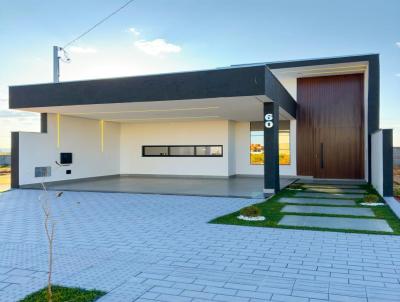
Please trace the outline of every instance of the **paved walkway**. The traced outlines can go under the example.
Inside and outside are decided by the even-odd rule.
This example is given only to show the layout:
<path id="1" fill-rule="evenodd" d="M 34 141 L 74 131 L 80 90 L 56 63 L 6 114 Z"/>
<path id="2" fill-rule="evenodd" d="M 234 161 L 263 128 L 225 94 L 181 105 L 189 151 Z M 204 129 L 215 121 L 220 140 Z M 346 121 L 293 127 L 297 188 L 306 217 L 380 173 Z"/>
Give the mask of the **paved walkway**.
<path id="1" fill-rule="evenodd" d="M 304 215 L 286 215 L 279 221 L 278 225 L 316 228 L 340 229 L 385 232 L 392 233 L 393 230 L 385 219 L 376 219 L 374 213 L 371 208 L 358 206 L 354 200 L 349 199 L 356 192 L 361 192 L 368 193 L 365 189 L 357 188 L 342 188 L 331 185 L 324 184 L 319 186 L 315 184 L 311 186 L 306 184 L 304 191 L 297 191 L 293 197 L 280 198 L 278 201 L 282 203 L 288 203 L 294 205 L 287 205 L 281 209 L 281 213 L 306 214 Z M 341 217 L 317 217 L 321 215 L 337 215 L 354 216 L 349 218 Z M 366 216 L 370 216 L 370 219 L 361 218 Z M 305 216 L 312 213 L 315 216 Z M 339 207 L 339 205 L 346 206 L 347 207 Z M 361 193 L 360 197 L 365 196 Z M 338 194 L 339 190 L 342 193 Z"/>
<path id="2" fill-rule="evenodd" d="M 54 212 L 57 216 L 54 281 L 58 284 L 104 290 L 109 292 L 100 302 L 159 301 L 233 301 L 259 302 L 264 301 L 384 301 L 400 301 L 400 236 L 387 236 L 261 228 L 206 224 L 210 219 L 233 211 L 255 201 L 249 199 L 102 193 L 66 192 L 61 199 L 54 202 Z M 0 195 L 0 302 L 15 301 L 45 285 L 47 262 L 47 252 L 43 229 L 43 218 L 38 199 L 39 192 L 34 190 L 15 190 Z"/>

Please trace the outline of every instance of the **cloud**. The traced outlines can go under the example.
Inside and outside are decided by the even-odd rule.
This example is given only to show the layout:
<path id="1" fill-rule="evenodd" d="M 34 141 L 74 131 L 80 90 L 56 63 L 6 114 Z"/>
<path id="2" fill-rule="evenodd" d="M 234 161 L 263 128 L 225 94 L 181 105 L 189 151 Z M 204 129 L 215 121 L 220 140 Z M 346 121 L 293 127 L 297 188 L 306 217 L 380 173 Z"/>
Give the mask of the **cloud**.
<path id="1" fill-rule="evenodd" d="M 180 53 L 182 49 L 180 46 L 170 43 L 167 42 L 163 39 L 157 38 L 159 39 L 151 40 L 152 41 L 140 40 L 136 41 L 134 44 L 137 48 L 147 54 L 155 56 L 159 56 L 165 54 L 176 53 Z"/>
<path id="2" fill-rule="evenodd" d="M 397 73 L 396 76 L 399 77 L 400 77 L 400 73 Z"/>
<path id="3" fill-rule="evenodd" d="M 84 54 L 88 54 L 95 53 L 98 51 L 94 48 L 89 47 L 85 47 L 71 46 L 68 50 L 73 53 Z"/>
<path id="4" fill-rule="evenodd" d="M 396 46 L 400 48 L 400 42 L 396 42 L 396 44 L 395 42 Z"/>
<path id="5" fill-rule="evenodd" d="M 133 35 L 137 37 L 138 36 L 141 34 L 139 31 L 132 27 L 133 28 L 129 28 L 128 31 L 133 34 Z"/>

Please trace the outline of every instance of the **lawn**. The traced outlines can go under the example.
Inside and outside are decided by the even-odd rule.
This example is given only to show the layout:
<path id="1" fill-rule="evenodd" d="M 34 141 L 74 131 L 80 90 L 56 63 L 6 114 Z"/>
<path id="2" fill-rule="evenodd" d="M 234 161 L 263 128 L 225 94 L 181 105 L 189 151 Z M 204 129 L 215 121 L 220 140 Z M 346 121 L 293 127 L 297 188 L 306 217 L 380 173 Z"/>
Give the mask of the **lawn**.
<path id="1" fill-rule="evenodd" d="M 266 220 L 254 222 L 244 221 L 237 218 L 239 211 L 222 216 L 210 221 L 210 223 L 236 225 L 262 227 L 280 228 L 291 229 L 296 229 L 317 230 L 354 233 L 381 234 L 391 234 L 400 235 L 400 221 L 392 211 L 389 206 L 370 207 L 375 214 L 376 217 L 370 217 L 371 218 L 385 219 L 394 231 L 393 233 L 369 231 L 362 231 L 343 229 L 334 229 L 318 228 L 304 227 L 284 226 L 278 225 L 278 223 L 284 215 L 320 216 L 333 217 L 346 217 L 359 218 L 354 216 L 338 215 L 316 214 L 292 213 L 281 213 L 281 209 L 289 203 L 281 203 L 277 200 L 282 197 L 291 197 L 296 191 L 290 189 L 294 187 L 292 185 L 288 188 L 283 190 L 266 201 L 256 204 L 262 211 L 262 215 L 266 217 Z M 366 188 L 369 194 L 378 194 L 370 185 L 363 185 L 359 188 Z M 366 207 L 360 205 L 363 199 L 355 199 L 358 207 Z M 359 217 L 360 218 L 365 218 L 369 219 L 369 217 Z M 312 206 L 316 204 L 308 204 Z"/>
<path id="2" fill-rule="evenodd" d="M 59 286 L 52 286 L 53 296 L 53 302 L 90 302 L 98 300 L 101 297 L 107 293 L 101 291 L 95 290 L 86 290 L 78 288 L 71 288 Z M 19 302 L 47 302 L 47 288 L 43 289 L 29 295 Z"/>

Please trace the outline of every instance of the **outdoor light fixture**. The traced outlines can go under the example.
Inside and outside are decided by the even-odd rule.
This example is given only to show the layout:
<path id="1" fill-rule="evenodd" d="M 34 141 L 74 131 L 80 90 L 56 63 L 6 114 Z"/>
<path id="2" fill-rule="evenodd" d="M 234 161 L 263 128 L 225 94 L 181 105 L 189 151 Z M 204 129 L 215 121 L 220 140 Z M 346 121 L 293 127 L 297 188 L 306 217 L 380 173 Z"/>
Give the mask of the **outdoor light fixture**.
<path id="1" fill-rule="evenodd" d="M 57 148 L 60 148 L 60 115 L 61 114 L 57 113 Z"/>
<path id="2" fill-rule="evenodd" d="M 104 152 L 104 120 L 100 120 L 100 132 L 101 148 L 101 152 Z"/>

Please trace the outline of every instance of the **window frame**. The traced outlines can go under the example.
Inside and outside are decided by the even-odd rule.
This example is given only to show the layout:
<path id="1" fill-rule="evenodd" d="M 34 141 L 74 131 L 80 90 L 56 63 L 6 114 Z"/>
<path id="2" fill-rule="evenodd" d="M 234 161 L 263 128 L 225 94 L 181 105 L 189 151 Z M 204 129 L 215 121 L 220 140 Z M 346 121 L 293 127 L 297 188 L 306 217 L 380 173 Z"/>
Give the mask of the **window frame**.
<path id="1" fill-rule="evenodd" d="M 142 145 L 142 157 L 197 157 L 201 158 L 208 157 L 223 157 L 224 152 L 223 151 L 223 145 L 218 145 L 214 144 L 210 145 L 200 144 L 202 145 Z M 196 151 L 196 147 L 217 147 L 221 148 L 221 154 L 219 155 L 198 155 Z M 171 155 L 170 152 L 170 148 L 172 147 L 191 147 L 195 150 L 193 150 L 193 155 Z M 145 152 L 145 148 L 148 147 L 167 147 L 168 153 L 165 155 L 146 155 Z"/>

